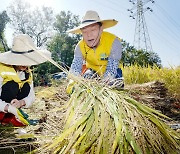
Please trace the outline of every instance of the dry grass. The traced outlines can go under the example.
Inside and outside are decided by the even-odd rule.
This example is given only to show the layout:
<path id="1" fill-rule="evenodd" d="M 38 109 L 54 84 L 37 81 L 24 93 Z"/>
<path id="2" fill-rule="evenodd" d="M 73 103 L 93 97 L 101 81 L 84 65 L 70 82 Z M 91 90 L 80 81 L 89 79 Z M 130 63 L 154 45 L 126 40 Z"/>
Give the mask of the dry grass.
<path id="1" fill-rule="evenodd" d="M 45 142 L 49 139 L 51 140 L 53 137 L 62 132 L 64 123 L 65 111 L 60 109 L 67 101 L 69 97 L 68 96 L 65 92 L 65 88 L 67 83 L 66 81 L 62 83 L 58 83 L 58 86 L 55 85 L 51 87 L 37 87 L 35 88 L 36 94 L 36 100 L 33 104 L 29 109 L 24 109 L 25 112 L 28 113 L 30 119 L 41 119 L 42 121 L 38 125 L 34 126 L 28 126 L 24 128 L 27 132 L 28 134 L 32 134 L 36 136 L 37 136 L 37 140 L 33 141 L 35 140 L 28 141 L 28 139 L 23 139 L 17 138 L 17 128 L 10 126 L 4 127 L 6 126 L 1 126 L 0 133 L 0 153 L 14 153 L 23 154 L 29 152 L 31 153 L 34 149 L 38 148 L 40 145 L 45 144 Z"/>

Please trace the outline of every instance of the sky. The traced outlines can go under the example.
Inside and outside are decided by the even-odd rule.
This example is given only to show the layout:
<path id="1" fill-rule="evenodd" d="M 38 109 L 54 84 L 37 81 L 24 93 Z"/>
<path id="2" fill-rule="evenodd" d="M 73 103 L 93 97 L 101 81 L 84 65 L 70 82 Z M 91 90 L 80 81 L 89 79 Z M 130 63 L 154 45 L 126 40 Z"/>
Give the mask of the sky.
<path id="1" fill-rule="evenodd" d="M 144 8 L 150 7 L 154 11 L 147 11 L 144 13 L 145 17 L 145 20 L 149 35 L 151 44 L 152 46 L 153 52 L 157 53 L 161 60 L 164 67 L 169 67 L 180 66 L 180 12 L 179 14 L 180 6 L 180 0 L 172 0 L 174 1 L 166 0 L 154 0 L 155 3 L 148 2 L 148 0 L 144 0 L 142 1 L 147 2 Z M 87 10 L 92 10 L 97 11 L 99 15 L 102 20 L 107 19 L 115 19 L 119 21 L 117 25 L 113 27 L 106 30 L 114 34 L 130 43 L 130 45 L 134 45 L 134 39 L 136 20 L 129 17 L 131 14 L 126 10 L 133 8 L 133 4 L 127 0 L 23 0 L 30 3 L 34 7 L 38 7 L 47 6 L 52 7 L 56 15 L 62 11 L 71 11 L 75 15 L 79 15 L 81 20 Z M 15 0 L 0 0 L 0 5 L 0 12 L 7 9 L 7 7 Z M 12 39 L 12 30 L 9 28 L 6 29 L 5 36 L 9 45 L 11 45 Z M 132 11 L 135 12 L 135 9 Z M 135 1 L 137 0 L 130 0 Z"/>

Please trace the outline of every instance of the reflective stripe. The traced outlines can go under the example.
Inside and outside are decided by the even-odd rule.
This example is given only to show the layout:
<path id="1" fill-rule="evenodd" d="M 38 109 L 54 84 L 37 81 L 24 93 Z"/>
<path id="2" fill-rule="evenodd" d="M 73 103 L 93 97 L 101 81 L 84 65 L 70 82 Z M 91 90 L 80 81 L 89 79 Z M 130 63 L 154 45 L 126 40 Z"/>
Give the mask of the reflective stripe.
<path id="1" fill-rule="evenodd" d="M 21 81 L 21 80 L 13 67 L 14 66 L 8 65 L 7 65 L 0 63 L 0 75 L 3 79 L 3 81 L 2 85 L 3 85 L 9 81 L 13 81 L 19 84 L 19 87 L 22 87 L 24 83 L 31 83 L 32 81 L 32 74 L 29 68 L 28 70 L 27 70 L 30 74 L 28 79 L 24 81 Z"/>
<path id="2" fill-rule="evenodd" d="M 1 72 L 2 77 L 4 75 L 15 75 L 13 76 L 18 75 L 16 73 L 12 72 Z"/>

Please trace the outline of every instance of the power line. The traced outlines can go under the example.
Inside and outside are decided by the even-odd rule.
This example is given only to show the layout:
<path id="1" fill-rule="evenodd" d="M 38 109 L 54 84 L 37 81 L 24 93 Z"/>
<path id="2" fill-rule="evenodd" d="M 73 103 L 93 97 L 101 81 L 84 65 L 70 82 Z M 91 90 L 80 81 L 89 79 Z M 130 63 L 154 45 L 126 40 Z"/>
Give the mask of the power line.
<path id="1" fill-rule="evenodd" d="M 177 48 L 175 46 L 174 42 L 169 41 L 167 37 L 165 37 L 160 33 L 159 32 L 154 30 L 150 27 L 150 30 L 153 35 L 159 40 L 164 43 L 164 46 L 168 46 L 169 48 L 173 49 L 173 51 L 177 50 Z M 178 54 L 180 53 L 178 52 L 177 52 Z"/>
<path id="2" fill-rule="evenodd" d="M 97 4 L 98 2 L 99 5 L 109 9 L 115 12 L 119 13 L 122 12 L 120 13 L 124 14 L 126 13 L 118 9 L 116 9 L 112 7 L 109 6 L 111 5 L 105 5 L 105 4 L 98 1 L 95 2 Z M 91 1 L 93 2 L 95 1 Z M 107 12 L 108 14 L 108 11 Z"/>
<path id="3" fill-rule="evenodd" d="M 164 40 L 167 40 L 165 44 L 166 45 L 171 44 L 172 47 L 172 45 L 174 42 L 174 41 L 178 42 L 179 44 L 180 36 L 176 33 L 174 32 L 172 27 L 170 27 L 170 25 L 164 21 L 162 17 L 161 18 L 160 14 L 155 11 L 154 10 L 154 14 L 156 18 L 151 18 L 151 20 L 153 20 L 154 21 L 150 22 L 157 26 L 160 30 L 161 28 L 161 32 L 163 29 L 163 34 L 167 35 L 164 37 L 163 37 L 162 42 L 164 42 Z M 150 28 L 151 32 L 157 31 L 156 32 L 157 34 L 162 36 L 159 32 L 158 34 L 159 31 L 155 30 L 157 29 Z M 171 43 L 172 39 L 171 40 L 170 38 L 173 38 L 173 41 L 174 39 L 173 43 Z M 150 15 L 149 13 L 146 15 Z M 168 38 L 170 39 L 168 40 L 166 39 Z M 155 7 L 157 4 L 156 2 Z M 148 17 L 150 18 L 150 16 Z M 167 17 L 167 14 L 166 15 Z"/>
<path id="4" fill-rule="evenodd" d="M 178 35 L 176 35 L 178 34 L 174 32 L 171 27 L 170 28 L 168 24 L 163 21 L 165 20 L 162 20 L 162 18 L 158 16 L 158 15 L 154 13 L 154 14 L 157 18 L 159 22 L 160 21 L 167 29 L 170 33 L 168 34 L 171 35 L 174 37 L 176 37 L 173 39 L 178 38 L 176 39 L 180 40 L 180 36 Z M 173 34 L 174 35 L 172 35 L 172 34 Z"/>
<path id="5" fill-rule="evenodd" d="M 175 21 L 162 7 L 160 5 L 156 4 L 155 6 L 159 9 L 164 16 L 171 22 L 169 23 L 172 23 L 175 27 L 180 29 L 180 24 Z"/>
<path id="6" fill-rule="evenodd" d="M 109 0 L 107 1 L 110 2 L 110 3 L 115 5 L 117 8 L 117 6 L 123 8 L 125 11 L 127 8 L 118 2 L 117 1 Z"/>

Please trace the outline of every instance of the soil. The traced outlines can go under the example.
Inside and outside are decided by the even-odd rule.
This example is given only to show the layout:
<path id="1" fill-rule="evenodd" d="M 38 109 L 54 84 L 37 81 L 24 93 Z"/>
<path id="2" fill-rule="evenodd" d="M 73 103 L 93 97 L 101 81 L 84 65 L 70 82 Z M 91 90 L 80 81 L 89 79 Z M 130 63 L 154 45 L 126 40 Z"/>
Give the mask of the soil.
<path id="1" fill-rule="evenodd" d="M 139 84 L 127 86 L 126 87 L 125 89 L 129 91 L 131 96 L 136 100 L 145 104 L 157 110 L 158 110 L 165 115 L 171 118 L 172 118 L 171 124 L 172 123 L 179 123 L 180 125 L 180 101 L 169 94 L 167 88 L 166 89 L 164 83 L 158 82 L 160 81 L 154 81 L 156 82 L 151 82 L 143 84 Z"/>

